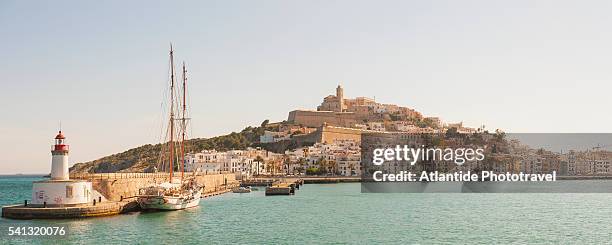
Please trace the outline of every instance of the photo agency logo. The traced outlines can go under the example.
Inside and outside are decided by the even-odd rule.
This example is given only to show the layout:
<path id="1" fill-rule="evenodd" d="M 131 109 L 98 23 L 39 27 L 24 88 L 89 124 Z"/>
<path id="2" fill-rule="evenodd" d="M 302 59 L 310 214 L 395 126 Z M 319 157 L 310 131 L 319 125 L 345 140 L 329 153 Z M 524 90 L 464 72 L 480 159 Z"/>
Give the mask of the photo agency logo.
<path id="1" fill-rule="evenodd" d="M 361 141 L 361 162 L 362 192 L 478 192 L 493 193 L 497 192 L 526 193 L 566 192 L 573 193 L 606 193 L 612 191 L 612 153 L 609 148 L 612 144 L 612 134 L 508 134 L 498 131 L 494 133 L 482 132 L 463 133 L 418 134 L 402 132 L 377 132 L 363 133 Z"/>
<path id="2" fill-rule="evenodd" d="M 455 148 L 457 149 L 449 148 L 430 147 L 426 148 L 423 144 L 419 148 L 415 148 L 408 145 L 395 145 L 395 148 L 375 148 L 373 151 L 373 164 L 380 166 L 386 161 L 407 161 L 413 167 L 417 161 L 425 162 L 425 160 L 440 161 L 451 161 L 458 165 L 462 165 L 467 161 L 481 161 L 485 159 L 484 148 Z"/>

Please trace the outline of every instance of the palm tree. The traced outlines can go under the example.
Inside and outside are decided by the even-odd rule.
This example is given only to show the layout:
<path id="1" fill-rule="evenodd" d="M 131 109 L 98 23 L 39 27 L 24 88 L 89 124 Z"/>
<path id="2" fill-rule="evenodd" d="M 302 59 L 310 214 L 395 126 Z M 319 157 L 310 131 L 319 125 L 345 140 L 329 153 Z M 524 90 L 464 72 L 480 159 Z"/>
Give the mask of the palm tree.
<path id="1" fill-rule="evenodd" d="M 255 159 L 254 161 L 257 163 L 257 175 L 260 175 L 260 163 L 264 163 L 264 159 L 260 156 L 258 155 Z"/>
<path id="2" fill-rule="evenodd" d="M 353 172 L 355 165 L 354 167 L 354 163 L 350 163 L 348 167 L 349 167 L 349 176 L 353 176 Z"/>
<path id="3" fill-rule="evenodd" d="M 289 157 L 287 156 L 286 155 L 283 159 L 284 166 L 286 167 L 286 175 L 289 175 L 290 161 Z"/>
<path id="4" fill-rule="evenodd" d="M 271 170 L 273 170 L 273 166 L 271 162 L 268 162 L 268 163 L 265 168 L 266 170 L 266 172 L 270 173 L 274 172 Z"/>
<path id="5" fill-rule="evenodd" d="M 276 160 L 269 161 L 266 167 L 267 172 L 272 173 L 274 175 L 276 174 L 278 169 L 279 169 L 281 165 L 280 166 L 280 161 L 278 159 L 274 159 Z"/>
<path id="6" fill-rule="evenodd" d="M 328 166 L 328 171 L 326 172 L 330 173 L 330 172 L 334 175 L 336 175 L 338 168 L 338 166 L 337 161 L 333 160 L 330 160 Z"/>
<path id="7" fill-rule="evenodd" d="M 305 158 L 300 158 L 299 161 L 300 169 L 299 167 L 300 171 L 299 169 L 299 174 L 302 174 L 303 172 L 306 168 L 308 164 L 308 163 Z"/>
<path id="8" fill-rule="evenodd" d="M 322 157 L 317 161 L 317 165 L 319 165 L 319 171 L 320 173 L 322 169 L 323 170 L 327 172 L 328 162 L 326 158 Z"/>

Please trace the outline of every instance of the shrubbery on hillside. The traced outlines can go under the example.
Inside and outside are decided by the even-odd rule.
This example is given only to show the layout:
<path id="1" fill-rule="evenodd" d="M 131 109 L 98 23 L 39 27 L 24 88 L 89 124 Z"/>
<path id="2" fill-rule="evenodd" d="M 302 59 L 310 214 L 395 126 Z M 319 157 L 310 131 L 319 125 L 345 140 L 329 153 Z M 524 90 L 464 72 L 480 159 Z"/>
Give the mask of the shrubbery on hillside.
<path id="1" fill-rule="evenodd" d="M 161 144 L 148 144 L 116 154 L 104 157 L 93 161 L 82 163 L 78 163 L 70 168 L 70 172 L 87 173 L 130 172 L 141 172 L 151 168 L 157 165 L 160 154 Z M 186 152 L 198 152 L 203 150 L 214 149 L 221 151 L 236 149 L 245 149 L 248 147 L 253 146 L 259 142 L 259 138 L 263 133 L 264 127 L 254 127 L 249 126 L 238 133 L 234 132 L 226 135 L 209 138 L 201 138 L 191 139 L 187 141 L 186 148 Z M 263 126 L 266 124 L 264 120 Z"/>

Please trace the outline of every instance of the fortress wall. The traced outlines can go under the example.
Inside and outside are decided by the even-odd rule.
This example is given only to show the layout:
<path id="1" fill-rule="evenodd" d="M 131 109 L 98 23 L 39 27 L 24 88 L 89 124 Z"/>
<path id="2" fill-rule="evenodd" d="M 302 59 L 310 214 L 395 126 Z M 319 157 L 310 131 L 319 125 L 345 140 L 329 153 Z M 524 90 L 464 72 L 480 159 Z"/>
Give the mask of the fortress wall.
<path id="1" fill-rule="evenodd" d="M 352 140 L 357 142 L 361 141 L 362 130 L 356 129 L 345 128 L 331 127 L 322 127 L 319 142 L 324 143 L 332 143 L 337 140 Z"/>
<path id="2" fill-rule="evenodd" d="M 351 112 L 344 112 L 322 111 L 312 111 L 296 110 L 290 112 L 288 117 L 288 121 L 295 124 L 302 125 L 308 127 L 322 127 L 325 123 L 328 125 L 343 127 L 350 127 L 357 123 L 355 113 Z"/>
<path id="3" fill-rule="evenodd" d="M 320 127 L 315 131 L 309 134 L 297 135 L 293 136 L 290 140 L 285 140 L 277 142 L 271 143 L 266 144 L 265 148 L 270 151 L 278 153 L 281 153 L 288 149 L 292 149 L 316 143 L 331 143 L 337 140 L 353 140 L 357 142 L 361 142 L 361 136 L 362 132 L 367 132 L 367 130 L 363 130 L 357 129 L 336 127 L 330 126 Z"/>

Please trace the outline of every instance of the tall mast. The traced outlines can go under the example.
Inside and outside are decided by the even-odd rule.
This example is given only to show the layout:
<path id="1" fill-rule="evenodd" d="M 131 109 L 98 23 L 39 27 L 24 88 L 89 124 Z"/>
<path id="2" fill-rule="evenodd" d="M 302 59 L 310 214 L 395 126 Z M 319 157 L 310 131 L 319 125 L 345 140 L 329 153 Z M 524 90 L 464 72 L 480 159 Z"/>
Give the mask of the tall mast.
<path id="1" fill-rule="evenodd" d="M 170 99 L 171 103 L 170 110 L 170 138 L 169 145 L 170 154 L 169 158 L 170 174 L 170 182 L 172 182 L 173 175 L 174 145 L 174 140 L 173 136 L 174 132 L 174 76 L 175 72 L 174 71 L 173 54 L 172 43 L 170 46 L 170 52 L 171 74 L 171 84 Z"/>
<path id="2" fill-rule="evenodd" d="M 183 62 L 182 73 L 183 82 L 182 111 L 182 131 L 181 152 L 181 181 L 183 180 L 184 174 L 184 167 L 185 161 L 184 163 L 185 153 L 185 132 L 187 128 L 186 125 L 186 117 L 185 119 L 186 113 L 186 79 L 187 81 L 186 75 L 186 71 L 185 62 Z"/>

